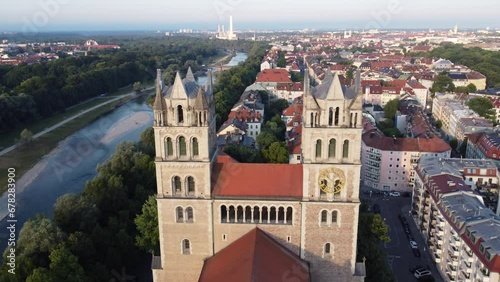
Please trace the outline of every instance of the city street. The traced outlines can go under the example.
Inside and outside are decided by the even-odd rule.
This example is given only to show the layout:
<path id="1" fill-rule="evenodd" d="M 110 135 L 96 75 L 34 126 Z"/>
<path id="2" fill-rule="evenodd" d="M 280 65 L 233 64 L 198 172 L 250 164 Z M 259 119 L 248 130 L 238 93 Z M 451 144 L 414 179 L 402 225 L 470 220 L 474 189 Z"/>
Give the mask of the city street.
<path id="1" fill-rule="evenodd" d="M 410 267 L 420 266 L 430 270 L 435 281 L 443 281 L 438 272 L 432 259 L 430 254 L 425 246 L 423 238 L 418 231 L 413 219 L 409 217 L 409 213 L 411 202 L 411 197 L 397 197 L 389 196 L 385 197 L 381 194 L 365 194 L 361 192 L 362 201 L 370 205 L 372 211 L 376 203 L 380 208 L 380 213 L 389 227 L 389 234 L 391 242 L 384 244 L 383 247 L 387 253 L 388 263 L 392 270 L 395 277 L 399 282 L 414 281 L 418 281 L 410 271 Z M 408 235 L 406 234 L 398 215 L 403 214 L 408 224 L 411 235 L 418 244 L 418 249 L 420 253 L 420 257 L 415 256 L 409 243 Z"/>

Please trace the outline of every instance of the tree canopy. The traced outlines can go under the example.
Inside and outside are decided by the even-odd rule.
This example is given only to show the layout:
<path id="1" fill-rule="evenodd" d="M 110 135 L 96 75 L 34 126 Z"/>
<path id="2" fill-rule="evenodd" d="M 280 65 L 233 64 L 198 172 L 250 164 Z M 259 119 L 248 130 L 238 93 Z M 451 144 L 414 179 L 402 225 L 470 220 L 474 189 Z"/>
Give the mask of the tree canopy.
<path id="1" fill-rule="evenodd" d="M 454 92 L 455 90 L 455 86 L 452 79 L 446 74 L 448 73 L 442 73 L 437 76 L 437 77 L 432 86 L 429 90 L 433 93 L 440 92 Z"/>
<path id="2" fill-rule="evenodd" d="M 471 98 L 467 103 L 467 106 L 481 116 L 487 119 L 494 121 L 496 120 L 495 117 L 496 113 L 494 109 L 493 108 L 493 104 L 488 98 L 484 97 L 473 97 L 475 98 Z"/>
<path id="3" fill-rule="evenodd" d="M 399 104 L 399 99 L 393 99 L 386 103 L 387 104 L 384 107 L 385 118 L 393 120 L 398 110 Z"/>

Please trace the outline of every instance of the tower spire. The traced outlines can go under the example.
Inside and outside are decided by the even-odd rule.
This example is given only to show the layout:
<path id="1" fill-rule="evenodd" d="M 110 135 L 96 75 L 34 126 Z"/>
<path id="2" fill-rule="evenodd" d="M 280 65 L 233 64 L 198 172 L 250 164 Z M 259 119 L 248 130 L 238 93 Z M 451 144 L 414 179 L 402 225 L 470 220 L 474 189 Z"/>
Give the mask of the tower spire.
<path id="1" fill-rule="evenodd" d="M 187 72 L 186 77 L 187 80 L 195 82 L 196 81 L 193 73 L 191 67 L 189 67 Z"/>
<path id="2" fill-rule="evenodd" d="M 155 113 L 155 125 L 158 126 L 164 126 L 166 123 L 166 115 L 167 105 L 162 93 L 163 91 L 162 73 L 161 69 L 157 69 L 156 88 L 156 94 L 155 101 L 153 107 L 153 109 Z"/>

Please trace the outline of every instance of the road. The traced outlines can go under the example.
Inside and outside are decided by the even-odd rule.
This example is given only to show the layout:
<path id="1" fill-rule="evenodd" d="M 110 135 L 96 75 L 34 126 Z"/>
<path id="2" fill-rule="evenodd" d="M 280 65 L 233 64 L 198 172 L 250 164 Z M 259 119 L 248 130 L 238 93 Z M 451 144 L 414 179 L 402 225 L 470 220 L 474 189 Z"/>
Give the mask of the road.
<path id="1" fill-rule="evenodd" d="M 374 204 L 379 204 L 381 211 L 381 215 L 389 228 L 389 234 L 391 241 L 382 245 L 387 255 L 388 263 L 397 281 L 401 282 L 412 281 L 418 281 L 409 270 L 412 267 L 417 265 L 422 266 L 431 270 L 433 278 L 438 282 L 444 281 L 439 274 L 432 259 L 431 255 L 425 247 L 424 240 L 422 236 L 419 232 L 412 218 L 410 218 L 409 213 L 411 202 L 411 197 L 385 197 L 381 195 L 376 195 L 362 194 L 363 201 L 369 203 L 372 208 Z M 399 214 L 403 214 L 408 222 L 410 231 L 412 236 L 418 245 L 421 256 L 416 258 L 409 244 L 409 240 L 398 217 Z"/>
<path id="2" fill-rule="evenodd" d="M 112 103 L 126 97 L 130 97 L 137 94 L 135 92 L 132 92 L 125 94 L 104 102 L 88 109 L 84 110 L 79 113 L 64 120 L 42 131 L 35 134 L 34 134 L 32 138 L 35 139 L 40 137 L 48 133 L 69 122 L 85 114 L 105 105 Z M 17 145 L 13 145 L 1 151 L 0 152 L 0 156 L 4 155 L 8 153 L 17 148 Z M 152 89 L 156 87 L 153 87 L 155 86 L 144 89 L 143 91 L 151 90 Z"/>

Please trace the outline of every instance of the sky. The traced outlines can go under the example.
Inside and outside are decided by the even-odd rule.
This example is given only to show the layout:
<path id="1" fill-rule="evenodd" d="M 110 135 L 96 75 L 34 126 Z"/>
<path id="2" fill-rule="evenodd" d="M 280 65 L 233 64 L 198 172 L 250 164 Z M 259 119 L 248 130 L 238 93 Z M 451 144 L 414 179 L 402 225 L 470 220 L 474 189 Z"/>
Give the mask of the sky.
<path id="1" fill-rule="evenodd" d="M 437 29 L 446 28 L 452 29 L 456 24 L 461 28 L 500 28 L 500 18 L 498 14 L 500 7 L 500 0 L 420 0 L 416 1 L 398 0 L 284 0 L 277 1 L 263 0 L 184 0 L 180 1 L 156 0 L 87 0 L 83 1 L 71 0 L 22 0 L 22 4 L 17 5 L 13 2 L 3 6 L 0 15 L 0 31 L 44 32 L 49 31 L 106 30 L 176 30 L 182 28 L 209 30 L 215 30 L 218 24 L 229 27 L 229 15 L 233 16 L 234 28 L 238 30 L 257 29 L 261 30 L 290 29 L 356 29 L 433 28 Z"/>

